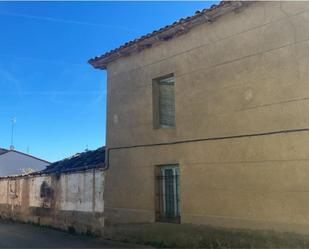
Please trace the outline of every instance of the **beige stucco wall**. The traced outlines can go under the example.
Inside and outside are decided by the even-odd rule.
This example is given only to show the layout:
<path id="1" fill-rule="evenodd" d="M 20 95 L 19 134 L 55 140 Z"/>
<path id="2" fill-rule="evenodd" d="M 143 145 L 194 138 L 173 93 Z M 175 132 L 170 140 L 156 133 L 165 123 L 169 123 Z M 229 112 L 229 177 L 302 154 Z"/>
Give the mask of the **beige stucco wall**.
<path id="1" fill-rule="evenodd" d="M 108 66 L 107 146 L 110 148 L 148 144 L 165 143 L 185 140 L 243 135 L 248 135 L 297 129 L 309 128 L 309 2 L 256 2 L 247 7 L 223 16 L 211 23 L 198 26 L 186 34 L 133 55 L 119 59 Z M 108 222 L 154 222 L 154 167 L 159 164 L 180 163 L 181 217 L 183 223 L 215 224 L 224 226 L 265 227 L 287 228 L 293 230 L 297 226 L 309 225 L 309 181 L 308 160 L 309 132 L 281 133 L 270 135 L 223 139 L 170 145 L 110 150 L 109 157 L 110 163 L 106 178 L 105 209 Z M 152 79 L 170 73 L 175 73 L 176 109 L 176 129 L 153 129 L 152 112 Z"/>

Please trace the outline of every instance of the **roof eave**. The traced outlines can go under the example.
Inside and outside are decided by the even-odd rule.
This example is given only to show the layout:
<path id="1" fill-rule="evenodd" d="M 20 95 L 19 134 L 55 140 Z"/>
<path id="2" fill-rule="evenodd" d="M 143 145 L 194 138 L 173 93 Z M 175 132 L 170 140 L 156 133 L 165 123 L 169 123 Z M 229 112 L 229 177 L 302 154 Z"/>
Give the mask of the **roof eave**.
<path id="1" fill-rule="evenodd" d="M 188 32 L 194 27 L 204 23 L 211 23 L 217 18 L 225 14 L 240 8 L 248 4 L 250 2 L 236 1 L 229 2 L 221 2 L 217 8 L 210 9 L 205 11 L 196 13 L 195 15 L 178 21 L 171 25 L 146 35 L 139 38 L 102 55 L 91 59 L 87 62 L 97 69 L 106 70 L 108 64 L 120 58 L 120 57 L 127 56 L 133 53 L 152 47 L 155 43 L 169 40 L 175 37 L 179 36 Z"/>

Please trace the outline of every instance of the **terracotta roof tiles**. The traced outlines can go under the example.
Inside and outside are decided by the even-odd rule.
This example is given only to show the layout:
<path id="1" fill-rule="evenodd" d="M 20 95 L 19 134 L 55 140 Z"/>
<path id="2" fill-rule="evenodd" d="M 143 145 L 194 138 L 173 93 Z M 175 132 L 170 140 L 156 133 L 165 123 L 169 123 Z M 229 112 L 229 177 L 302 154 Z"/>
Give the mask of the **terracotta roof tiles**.
<path id="1" fill-rule="evenodd" d="M 226 13 L 244 6 L 247 2 L 237 1 L 222 1 L 218 4 L 213 4 L 210 8 L 196 11 L 194 15 L 184 18 L 179 19 L 178 21 L 147 34 L 126 43 L 115 49 L 111 50 L 107 52 L 102 55 L 94 57 L 88 61 L 90 64 L 96 68 L 102 69 L 106 69 L 107 64 L 121 57 L 143 49 L 151 47 L 155 42 L 164 41 L 168 40 L 174 37 L 186 33 L 190 29 L 195 26 L 200 24 L 214 21 L 214 19 Z"/>

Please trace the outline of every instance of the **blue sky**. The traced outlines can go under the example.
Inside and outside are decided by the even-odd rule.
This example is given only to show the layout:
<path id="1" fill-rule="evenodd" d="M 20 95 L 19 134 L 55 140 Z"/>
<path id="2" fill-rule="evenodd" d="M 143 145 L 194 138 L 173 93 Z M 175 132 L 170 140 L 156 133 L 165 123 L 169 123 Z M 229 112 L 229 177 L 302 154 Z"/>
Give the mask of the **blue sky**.
<path id="1" fill-rule="evenodd" d="M 169 24 L 182 17 L 192 15 L 196 10 L 208 7 L 216 2 L 45 2 L 0 2 L 0 27 L 1 33 L 0 46 L 0 147 L 8 148 L 10 144 L 11 118 L 16 117 L 14 145 L 17 150 L 26 152 L 50 161 L 55 161 L 87 149 L 94 149 L 105 144 L 105 113 L 106 75 L 104 71 L 94 69 L 86 62 L 89 58 L 103 53 L 139 36 Z"/>

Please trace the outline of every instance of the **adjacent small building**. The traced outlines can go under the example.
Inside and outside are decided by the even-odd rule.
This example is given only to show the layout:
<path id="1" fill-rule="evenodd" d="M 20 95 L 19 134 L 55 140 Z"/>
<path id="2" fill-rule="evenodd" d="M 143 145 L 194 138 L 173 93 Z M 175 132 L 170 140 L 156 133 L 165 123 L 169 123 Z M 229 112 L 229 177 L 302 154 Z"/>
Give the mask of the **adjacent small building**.
<path id="1" fill-rule="evenodd" d="M 107 165 L 104 201 L 106 222 L 113 223 L 171 222 L 214 225 L 230 227 L 281 229 L 309 231 L 309 43 L 309 2 L 280 1 L 231 1 L 220 3 L 151 33 L 129 42 L 118 48 L 90 60 L 90 64 L 99 69 L 107 71 Z"/>
<path id="2" fill-rule="evenodd" d="M 42 170 L 47 166 L 51 163 L 50 162 L 22 152 L 14 150 L 9 150 L 1 148 L 0 149 L 0 176 L 5 176 L 18 175 L 26 173 L 30 173 L 32 171 L 38 171 Z"/>
<path id="3" fill-rule="evenodd" d="M 78 153 L 70 157 L 49 165 L 43 170 L 24 175 L 0 177 L 0 218 L 8 218 L 16 220 L 51 226 L 72 231 L 87 233 L 101 234 L 104 227 L 104 203 L 103 199 L 105 156 L 105 148 L 102 147 L 95 150 Z"/>

